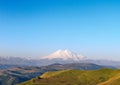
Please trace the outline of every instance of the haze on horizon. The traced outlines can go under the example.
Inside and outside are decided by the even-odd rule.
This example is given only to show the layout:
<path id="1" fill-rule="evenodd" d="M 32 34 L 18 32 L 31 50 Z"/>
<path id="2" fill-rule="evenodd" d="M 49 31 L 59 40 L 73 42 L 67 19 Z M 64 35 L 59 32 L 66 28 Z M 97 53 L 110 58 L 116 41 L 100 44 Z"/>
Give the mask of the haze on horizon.
<path id="1" fill-rule="evenodd" d="M 0 0 L 0 56 L 6 56 L 35 57 L 47 55 L 59 49 L 66 49 L 71 50 L 75 52 L 83 54 L 90 58 L 101 59 L 107 59 L 120 60 L 120 1 L 116 0 Z"/>

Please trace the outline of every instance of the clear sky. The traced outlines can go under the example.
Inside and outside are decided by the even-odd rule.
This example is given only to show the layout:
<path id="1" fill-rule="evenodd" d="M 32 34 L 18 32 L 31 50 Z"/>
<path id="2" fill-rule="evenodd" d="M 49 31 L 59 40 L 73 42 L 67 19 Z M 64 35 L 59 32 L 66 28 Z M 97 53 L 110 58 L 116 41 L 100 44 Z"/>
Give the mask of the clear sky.
<path id="1" fill-rule="evenodd" d="M 34 57 L 43 56 L 55 51 L 59 49 L 67 49 L 80 53 L 89 57 L 89 58 L 104 59 L 104 58 L 109 59 L 120 60 L 120 1 L 118 0 L 0 0 L 0 56 L 14 56 L 27 57 L 25 56 Z"/>

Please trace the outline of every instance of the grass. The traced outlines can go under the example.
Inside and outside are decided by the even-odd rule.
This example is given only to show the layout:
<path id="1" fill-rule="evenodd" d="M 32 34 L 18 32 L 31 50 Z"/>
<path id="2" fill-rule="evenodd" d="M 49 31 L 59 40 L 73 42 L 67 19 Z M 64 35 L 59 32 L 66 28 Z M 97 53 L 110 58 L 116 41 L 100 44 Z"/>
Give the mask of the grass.
<path id="1" fill-rule="evenodd" d="M 24 82 L 20 84 L 17 85 L 119 85 L 120 81 L 120 70 L 106 69 L 101 69 L 99 70 L 85 70 L 87 71 L 83 70 L 66 70 L 51 72 L 47 72 L 43 74 L 43 75 L 38 78 L 31 79 L 30 81 Z"/>

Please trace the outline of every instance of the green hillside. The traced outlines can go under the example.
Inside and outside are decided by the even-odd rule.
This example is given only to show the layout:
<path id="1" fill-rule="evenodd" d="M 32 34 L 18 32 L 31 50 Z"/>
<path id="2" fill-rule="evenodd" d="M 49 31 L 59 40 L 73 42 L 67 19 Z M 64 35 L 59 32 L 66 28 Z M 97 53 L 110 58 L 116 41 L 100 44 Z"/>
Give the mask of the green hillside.
<path id="1" fill-rule="evenodd" d="M 119 85 L 120 81 L 120 70 L 106 69 L 102 69 L 98 70 L 85 70 L 87 71 L 83 70 L 64 70 L 60 71 L 48 72 L 45 73 L 41 76 L 37 78 L 32 79 L 29 81 L 19 84 L 17 85 Z"/>
<path id="2" fill-rule="evenodd" d="M 98 84 L 99 85 L 120 85 L 120 73 L 118 74 L 114 77 L 109 79 L 108 81 Z"/>

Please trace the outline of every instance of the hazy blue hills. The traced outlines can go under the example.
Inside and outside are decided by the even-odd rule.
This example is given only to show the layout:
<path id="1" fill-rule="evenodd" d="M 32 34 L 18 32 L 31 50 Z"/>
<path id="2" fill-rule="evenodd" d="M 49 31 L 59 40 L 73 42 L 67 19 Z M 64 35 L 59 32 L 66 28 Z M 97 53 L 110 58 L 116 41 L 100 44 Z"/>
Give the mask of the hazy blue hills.
<path id="1" fill-rule="evenodd" d="M 13 68 L 16 67 L 18 66 L 16 65 L 12 65 L 4 64 L 0 64 L 0 70 Z"/>
<path id="2" fill-rule="evenodd" d="M 73 69 L 86 70 L 94 70 L 104 68 L 114 68 L 112 69 L 116 68 L 112 66 L 106 66 L 100 65 L 89 63 L 74 63 L 64 64 L 54 63 L 56 64 L 52 64 L 44 67 L 46 67 L 52 69 L 60 70 L 67 69 Z"/>

